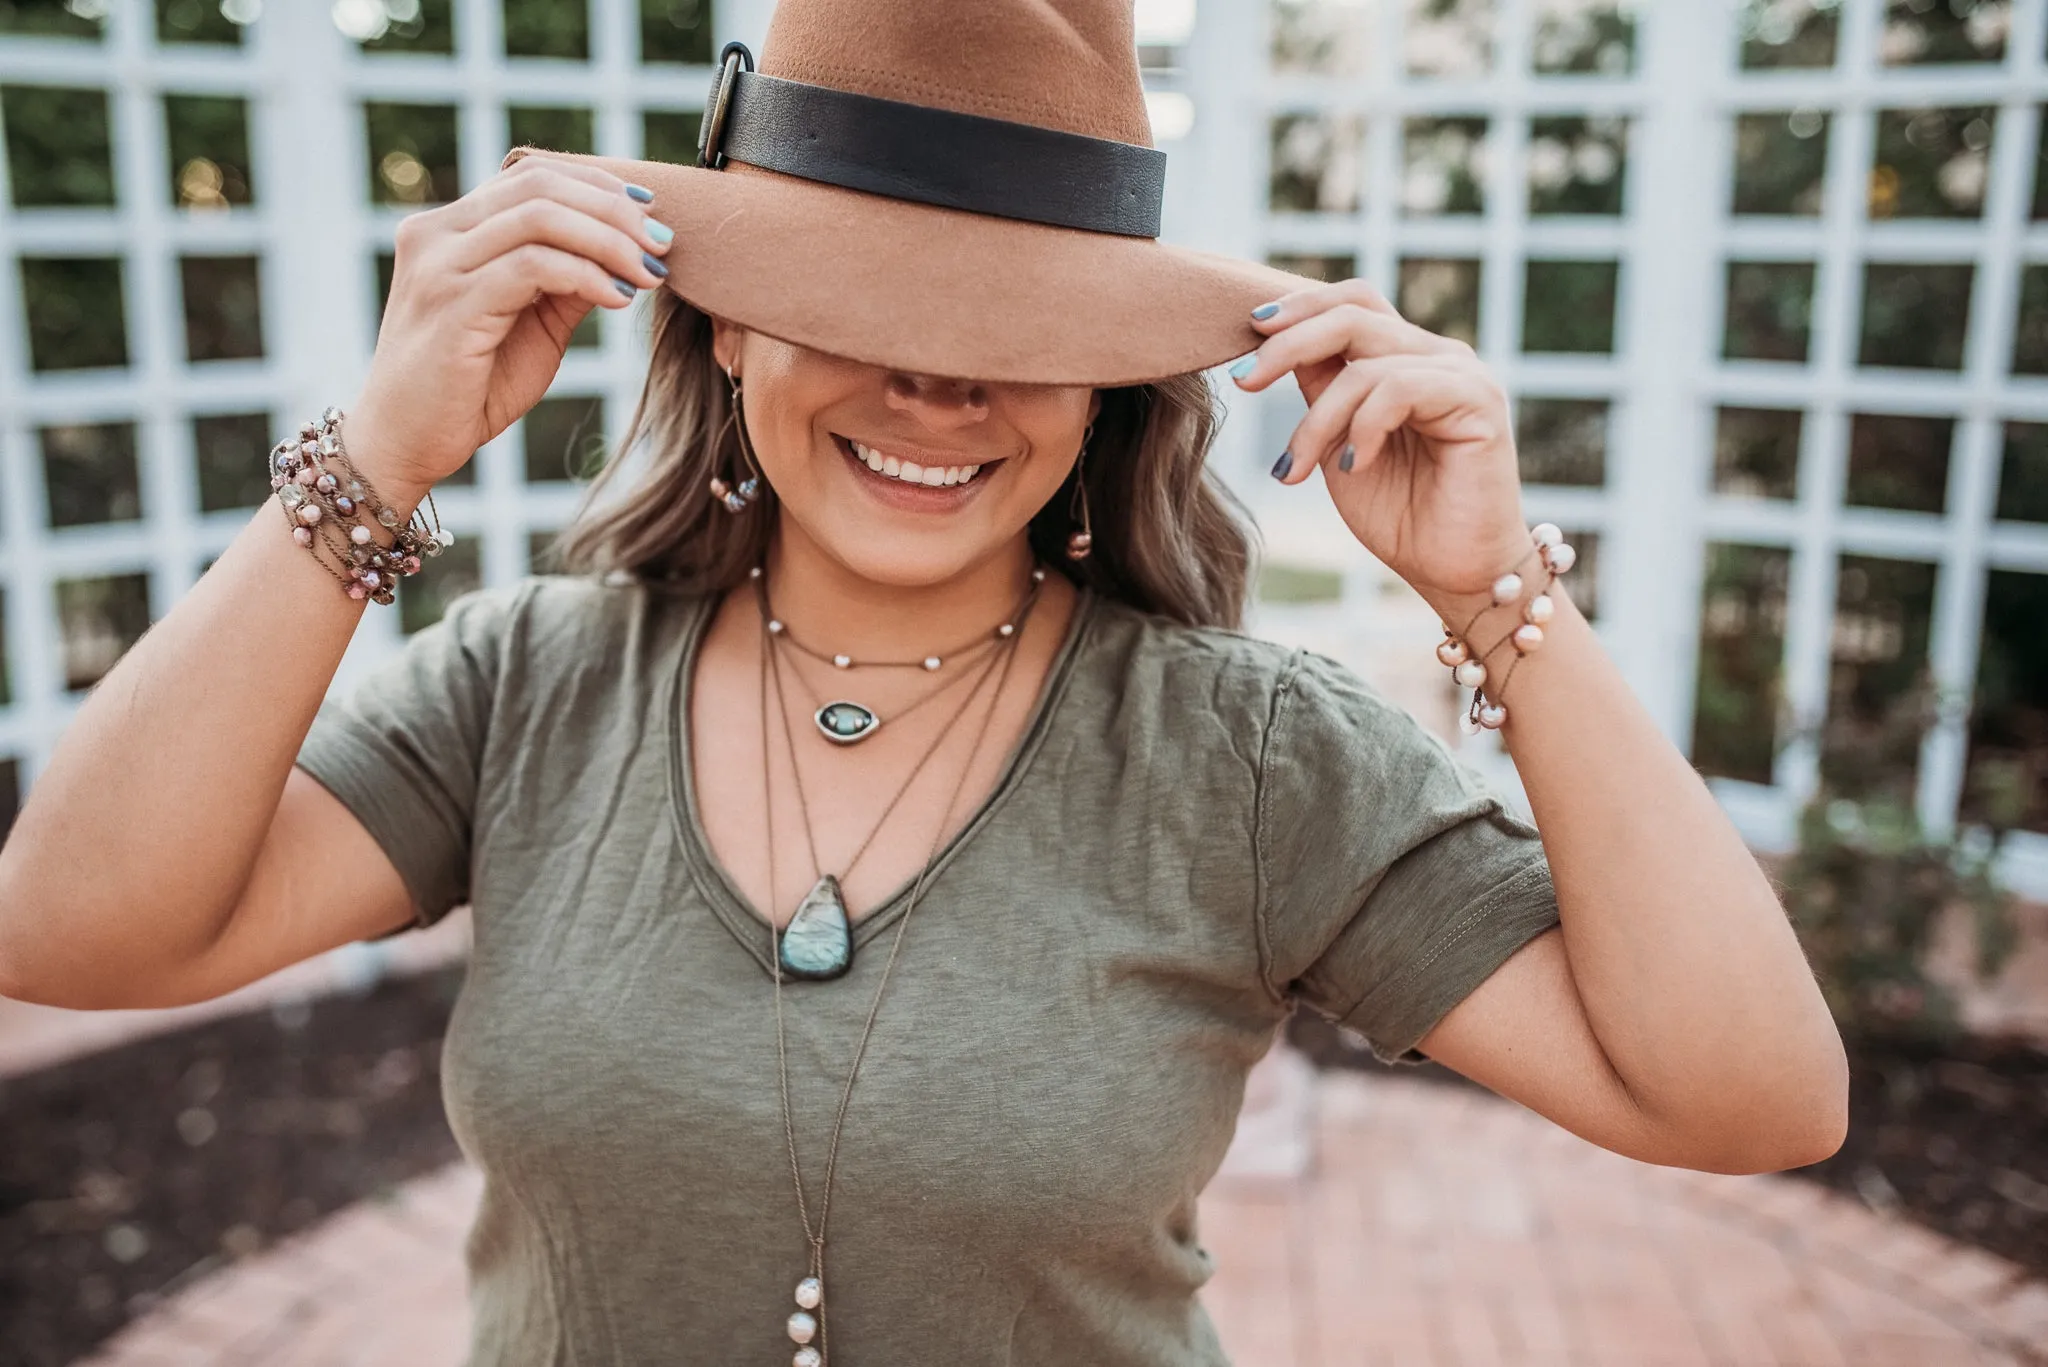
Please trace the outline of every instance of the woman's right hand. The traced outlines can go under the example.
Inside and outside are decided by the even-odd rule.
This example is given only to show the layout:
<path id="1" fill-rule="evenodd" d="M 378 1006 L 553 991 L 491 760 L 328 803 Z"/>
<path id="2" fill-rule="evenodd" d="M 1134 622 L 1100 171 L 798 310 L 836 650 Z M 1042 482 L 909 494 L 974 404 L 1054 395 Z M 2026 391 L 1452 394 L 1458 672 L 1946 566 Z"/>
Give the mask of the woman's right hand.
<path id="1" fill-rule="evenodd" d="M 659 286 L 672 234 L 620 178 L 589 164 L 530 154 L 455 201 L 405 217 L 396 228 L 394 273 L 369 377 L 343 428 L 351 459 L 395 501 L 410 501 L 463 466 L 476 450 L 532 408 L 553 381 L 572 332 L 593 307 L 625 309 L 641 289 Z"/>

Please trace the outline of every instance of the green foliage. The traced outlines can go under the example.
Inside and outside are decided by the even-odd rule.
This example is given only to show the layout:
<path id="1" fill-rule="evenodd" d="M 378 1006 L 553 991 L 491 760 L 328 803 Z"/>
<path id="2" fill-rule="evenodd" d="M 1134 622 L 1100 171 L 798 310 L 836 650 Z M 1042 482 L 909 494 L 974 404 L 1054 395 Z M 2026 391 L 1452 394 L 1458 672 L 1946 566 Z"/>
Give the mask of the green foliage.
<path id="1" fill-rule="evenodd" d="M 247 101 L 237 97 L 201 95 L 165 95 L 164 102 L 172 202 L 180 207 L 207 209 L 249 204 L 254 201 L 248 131 Z"/>
<path id="2" fill-rule="evenodd" d="M 695 111 L 664 111 L 650 110 L 643 113 L 643 155 L 645 159 L 688 165 L 695 164 L 703 114 Z"/>
<path id="3" fill-rule="evenodd" d="M 6 148 L 13 204 L 18 207 L 73 206 L 108 206 L 115 203 L 107 94 L 102 89 L 8 85 L 0 88 L 0 117 L 6 125 Z"/>
<path id="4" fill-rule="evenodd" d="M 385 0 L 384 8 L 389 21 L 381 34 L 362 43 L 365 52 L 414 52 L 451 54 L 456 50 L 452 0 Z"/>
<path id="5" fill-rule="evenodd" d="M 422 205 L 451 201 L 461 194 L 458 152 L 458 111 L 454 105 L 367 102 L 363 105 L 369 167 L 369 193 L 372 203 L 390 205 Z"/>
<path id="6" fill-rule="evenodd" d="M 1906 264 L 1872 263 L 1865 265 L 1862 326 L 1858 365 L 1961 370 L 1975 266 L 1967 264 Z"/>
<path id="7" fill-rule="evenodd" d="M 92 16 L 94 12 L 89 6 L 82 6 L 75 0 L 0 0 L 0 35 L 80 37 L 96 41 L 103 35 L 103 19 Z"/>
<path id="8" fill-rule="evenodd" d="M 710 0 L 640 0 L 641 61 L 646 62 L 666 62 L 707 65 L 714 60 L 712 37 L 712 8 Z"/>
<path id="9" fill-rule="evenodd" d="M 242 25 L 229 19 L 220 0 L 156 0 L 157 40 L 165 44 L 197 43 L 201 44 L 238 45 L 242 42 Z"/>
<path id="10" fill-rule="evenodd" d="M 589 53 L 589 21 L 586 0 L 503 0 L 503 33 L 505 55 L 580 60 L 587 60 Z"/>
<path id="11" fill-rule="evenodd" d="M 1808 353 L 1816 267 L 1810 262 L 1730 262 L 1727 268 L 1723 355 L 1729 359 L 1805 362 Z"/>
<path id="12" fill-rule="evenodd" d="M 1533 353 L 1609 354 L 1614 350 L 1619 263 L 1612 261 L 1531 260 L 1526 262 L 1522 351 Z"/>
<path id="13" fill-rule="evenodd" d="M 555 151 L 574 153 L 595 153 L 592 109 L 585 107 L 511 106 L 507 111 L 509 139 L 512 146 L 529 145 Z"/>
<path id="14" fill-rule="evenodd" d="M 123 268 L 121 258 L 22 258 L 19 262 L 32 368 L 37 371 L 123 366 L 128 363 L 122 278 Z"/>

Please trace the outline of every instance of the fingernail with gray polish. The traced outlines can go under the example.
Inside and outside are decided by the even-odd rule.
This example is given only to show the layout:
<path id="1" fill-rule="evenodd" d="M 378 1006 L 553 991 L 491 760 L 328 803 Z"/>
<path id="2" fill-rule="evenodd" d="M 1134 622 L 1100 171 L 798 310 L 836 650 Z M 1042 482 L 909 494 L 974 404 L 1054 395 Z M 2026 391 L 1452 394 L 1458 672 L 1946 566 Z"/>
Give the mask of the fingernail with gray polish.
<path id="1" fill-rule="evenodd" d="M 626 184 L 625 191 L 630 198 L 642 203 L 651 203 L 655 196 L 650 189 L 636 184 Z"/>
<path id="2" fill-rule="evenodd" d="M 624 297 L 631 299 L 635 297 L 637 292 L 636 287 L 623 279 L 613 278 L 612 282 L 614 286 Z"/>
<path id="3" fill-rule="evenodd" d="M 1229 372 L 1232 378 L 1240 381 L 1246 378 L 1257 365 L 1258 358 L 1256 352 L 1245 356 L 1231 366 Z"/>
<path id="4" fill-rule="evenodd" d="M 1272 477 L 1278 480 L 1284 480 L 1291 471 L 1293 460 L 1291 450 L 1283 450 L 1271 471 Z"/>
<path id="5" fill-rule="evenodd" d="M 648 253 L 642 252 L 643 266 L 658 279 L 665 279 L 669 274 L 669 269 L 662 261 Z"/>
<path id="6" fill-rule="evenodd" d="M 1349 473 L 1354 468 L 1355 460 L 1355 448 L 1353 444 L 1347 443 L 1340 456 L 1339 467 L 1341 472 Z"/>
<path id="7" fill-rule="evenodd" d="M 1252 310 L 1251 315 L 1254 319 L 1265 320 L 1275 315 L 1279 310 L 1280 306 L 1279 302 L 1269 302 Z"/>
<path id="8" fill-rule="evenodd" d="M 667 245 L 673 240 L 674 234 L 673 230 L 667 225 L 650 217 L 645 220 L 645 230 L 649 238 L 659 245 Z"/>

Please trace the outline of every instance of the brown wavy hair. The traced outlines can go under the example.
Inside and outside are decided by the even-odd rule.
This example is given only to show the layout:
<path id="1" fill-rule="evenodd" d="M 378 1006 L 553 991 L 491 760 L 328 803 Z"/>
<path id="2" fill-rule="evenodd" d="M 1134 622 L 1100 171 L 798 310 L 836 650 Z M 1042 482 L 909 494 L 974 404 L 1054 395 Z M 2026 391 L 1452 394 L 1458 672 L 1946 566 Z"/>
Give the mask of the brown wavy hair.
<path id="1" fill-rule="evenodd" d="M 1235 627 L 1241 624 L 1250 567 L 1250 527 L 1238 503 L 1205 468 L 1222 412 L 1205 373 L 1197 372 L 1104 391 L 1083 471 L 1093 536 L 1093 554 L 1078 562 L 1066 557 L 1074 475 L 1030 522 L 1029 537 L 1038 556 L 1078 584 L 1130 605 L 1189 625 Z M 551 565 L 575 574 L 625 575 L 692 593 L 722 593 L 739 586 L 765 553 L 779 506 L 771 488 L 741 515 L 727 513 L 707 491 L 711 475 L 741 469 L 728 383 L 713 354 L 711 318 L 667 290 L 652 296 L 651 361 L 643 392 L 618 449 L 594 477 L 571 524 L 551 549 Z"/>

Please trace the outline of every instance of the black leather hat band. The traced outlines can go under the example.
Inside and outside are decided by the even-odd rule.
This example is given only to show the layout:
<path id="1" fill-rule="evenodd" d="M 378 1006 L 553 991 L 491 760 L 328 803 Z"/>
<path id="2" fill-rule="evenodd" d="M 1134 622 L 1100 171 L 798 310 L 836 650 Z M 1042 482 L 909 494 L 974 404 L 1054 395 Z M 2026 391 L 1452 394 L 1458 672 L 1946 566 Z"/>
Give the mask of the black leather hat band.
<path id="1" fill-rule="evenodd" d="M 707 110 L 699 163 L 715 167 L 728 158 L 790 175 L 899 199 L 1064 227 L 1151 238 L 1159 234 L 1166 157 L 1158 149 L 795 82 L 758 73 L 724 59 Z"/>

